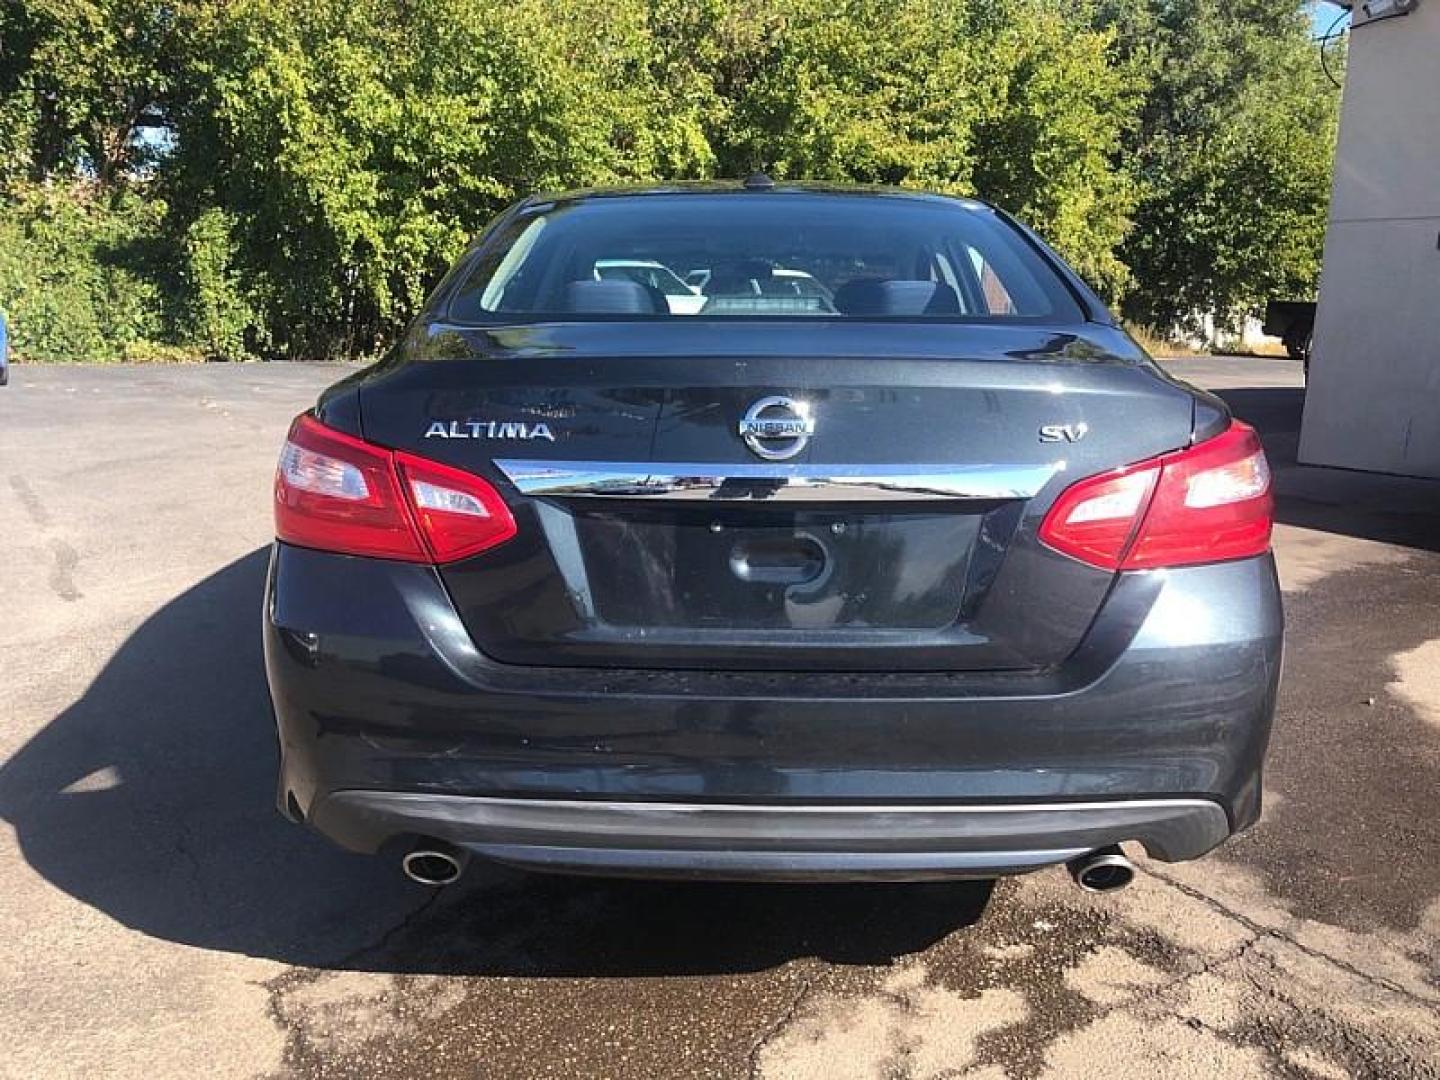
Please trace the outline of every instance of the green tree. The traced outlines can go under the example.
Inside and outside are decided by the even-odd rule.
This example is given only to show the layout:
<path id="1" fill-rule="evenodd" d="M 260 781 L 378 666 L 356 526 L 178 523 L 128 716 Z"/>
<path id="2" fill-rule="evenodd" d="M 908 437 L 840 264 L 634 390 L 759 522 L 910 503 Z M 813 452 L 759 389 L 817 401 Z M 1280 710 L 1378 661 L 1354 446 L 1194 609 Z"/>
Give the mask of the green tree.
<path id="1" fill-rule="evenodd" d="M 985 92 L 986 110 L 974 133 L 978 159 L 973 182 L 978 192 L 1030 223 L 1102 293 L 1118 299 L 1130 286 L 1130 271 L 1118 250 L 1131 229 L 1137 189 L 1121 153 L 1123 138 L 1132 128 L 1145 83 L 1137 64 L 1118 50 L 1115 31 L 1090 27 L 1096 12 L 1082 0 L 1051 2 L 1016 2 L 985 45 L 991 73 Z"/>
<path id="2" fill-rule="evenodd" d="M 1115 30 L 1132 60 L 1149 70 L 1150 88 L 1125 148 L 1141 191 L 1133 230 L 1118 252 L 1137 282 L 1125 303 L 1126 314 L 1147 325 L 1192 329 L 1209 312 L 1231 326 L 1270 297 L 1310 293 L 1319 275 L 1340 97 L 1321 69 L 1305 6 L 1296 0 L 1149 0 L 1148 5 L 1113 0 L 1096 17 Z"/>
<path id="3" fill-rule="evenodd" d="M 705 21 L 712 39 L 690 52 L 712 66 L 711 83 L 725 102 L 724 121 L 711 135 L 723 175 L 737 175 L 762 166 L 781 176 L 907 185 L 987 197 L 1041 230 L 1102 289 L 1118 295 L 1128 278 L 1114 251 L 1128 228 L 1134 188 L 1118 161 L 1120 144 L 1142 90 L 1136 67 L 1116 54 L 1114 33 L 1093 27 L 1094 12 L 1087 3 L 1023 0 L 984 4 L 947 0 L 791 0 L 731 5 L 727 14 Z"/>
<path id="4" fill-rule="evenodd" d="M 148 144 L 136 136 L 145 129 L 164 127 L 164 105 L 177 57 L 175 50 L 176 5 L 159 0 L 7 0 L 0 8 L 0 180 L 90 177 L 107 186 L 150 156 Z"/>
<path id="5" fill-rule="evenodd" d="M 181 330 L 185 339 L 207 358 L 232 361 L 245 359 L 265 344 L 264 327 L 236 271 L 236 223 L 232 216 L 217 208 L 212 207 L 203 211 L 190 222 L 181 241 L 184 257 L 179 295 Z"/>
<path id="6" fill-rule="evenodd" d="M 1300 0 L 716 0 L 518 0 L 502 6 L 471 0 L 0 0 L 0 224 L 6 231 L 0 302 L 28 309 L 30 355 L 115 354 L 167 343 L 214 357 L 367 355 L 394 340 L 441 272 L 501 206 L 524 194 L 577 186 L 742 174 L 758 166 L 787 178 L 889 183 L 984 196 L 1030 223 L 1137 320 L 1172 327 L 1211 312 L 1233 319 L 1270 296 L 1313 287 L 1323 232 L 1338 97 L 1320 72 Z M 173 143 L 139 136 L 158 125 Z"/>
<path id="7" fill-rule="evenodd" d="M 0 218 L 0 301 L 9 319 L 16 355 L 27 361 L 89 361 L 170 355 L 162 346 L 167 329 L 166 275 L 154 242 L 166 207 L 126 189 L 106 194 L 88 182 L 71 185 L 12 185 Z"/>
<path id="8" fill-rule="evenodd" d="M 732 14 L 750 33 L 725 28 L 738 48 L 727 49 L 725 89 L 729 98 L 728 129 L 714 132 L 723 172 L 733 175 L 762 166 L 782 177 L 921 185 L 950 189 L 968 189 L 972 170 L 971 130 L 982 108 L 971 92 L 978 78 L 969 37 L 969 6 L 940 0 L 807 0 L 770 6 L 740 5 Z"/>
<path id="9" fill-rule="evenodd" d="M 187 104 L 176 116 L 181 147 L 169 176 L 182 215 L 218 205 L 233 223 L 237 269 L 263 315 L 263 335 L 277 352 L 302 358 L 370 352 L 395 334 L 447 263 L 502 205 L 527 192 L 704 171 L 711 159 L 696 113 L 702 103 L 677 98 L 652 69 L 645 8 L 639 1 L 594 7 L 574 0 L 525 0 L 502 7 L 476 0 L 240 0 L 206 12 L 191 30 Z"/>

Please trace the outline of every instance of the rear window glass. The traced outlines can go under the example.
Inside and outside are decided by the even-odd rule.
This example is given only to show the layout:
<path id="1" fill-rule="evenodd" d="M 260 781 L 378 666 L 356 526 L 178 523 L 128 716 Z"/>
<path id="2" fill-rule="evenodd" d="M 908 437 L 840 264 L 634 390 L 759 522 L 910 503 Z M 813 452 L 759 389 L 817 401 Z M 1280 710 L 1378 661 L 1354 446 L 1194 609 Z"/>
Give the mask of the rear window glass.
<path id="1" fill-rule="evenodd" d="M 679 194 L 590 198 L 537 207 L 520 215 L 487 242 L 451 302 L 450 317 L 459 322 L 490 323 L 546 319 L 745 318 L 813 318 L 1080 321 L 1083 315 L 1057 273 L 1011 228 L 988 210 L 952 203 L 879 195 L 764 194 Z"/>

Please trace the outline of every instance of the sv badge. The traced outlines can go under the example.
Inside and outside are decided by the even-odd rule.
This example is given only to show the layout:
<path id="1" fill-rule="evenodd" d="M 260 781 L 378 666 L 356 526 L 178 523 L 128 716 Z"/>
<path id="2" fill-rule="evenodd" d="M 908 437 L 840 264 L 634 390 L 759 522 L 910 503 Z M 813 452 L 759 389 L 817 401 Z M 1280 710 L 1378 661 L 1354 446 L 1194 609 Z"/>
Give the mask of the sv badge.
<path id="1" fill-rule="evenodd" d="M 1039 428 L 1039 441 L 1043 443 L 1076 443 L 1085 437 L 1089 432 L 1088 423 L 1080 423 L 1044 425 Z"/>

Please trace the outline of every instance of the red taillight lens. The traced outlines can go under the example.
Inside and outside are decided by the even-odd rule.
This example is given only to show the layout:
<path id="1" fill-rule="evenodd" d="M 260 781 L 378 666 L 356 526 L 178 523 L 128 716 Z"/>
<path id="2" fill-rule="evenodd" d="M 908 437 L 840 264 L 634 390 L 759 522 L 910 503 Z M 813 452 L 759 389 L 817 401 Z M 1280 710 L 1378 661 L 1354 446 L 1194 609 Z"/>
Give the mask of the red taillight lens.
<path id="1" fill-rule="evenodd" d="M 394 457 L 421 534 L 435 562 L 446 563 L 474 555 L 505 542 L 516 535 L 517 528 L 511 512 L 497 491 L 488 483 L 473 474 L 406 453 L 396 452 Z"/>
<path id="2" fill-rule="evenodd" d="M 424 562 L 429 559 L 407 511 L 389 451 L 328 428 L 307 414 L 295 420 L 282 450 L 275 485 L 276 535 L 281 540 L 302 546 L 343 553 Z"/>
<path id="3" fill-rule="evenodd" d="M 381 448 L 329 428 L 308 414 L 295 419 L 283 448 L 275 482 L 276 536 L 287 543 L 334 552 L 426 563 L 444 563 L 471 556 L 514 537 L 515 521 L 497 491 L 478 476 L 409 454 Z"/>
<path id="4" fill-rule="evenodd" d="M 1092 565 L 1111 570 L 1149 569 L 1223 561 L 1262 554 L 1269 549 L 1273 518 L 1270 471 L 1255 430 L 1237 420 L 1222 434 L 1196 446 L 1075 483 L 1061 494 L 1041 525 L 1040 537 L 1048 546 Z"/>
<path id="5" fill-rule="evenodd" d="M 1048 546 L 1082 561 L 1108 569 L 1119 569 L 1133 537 L 1136 525 L 1149 503 L 1160 468 L 1153 463 L 1125 469 L 1080 481 L 1065 490 L 1047 515 L 1040 529 L 1040 537 Z"/>

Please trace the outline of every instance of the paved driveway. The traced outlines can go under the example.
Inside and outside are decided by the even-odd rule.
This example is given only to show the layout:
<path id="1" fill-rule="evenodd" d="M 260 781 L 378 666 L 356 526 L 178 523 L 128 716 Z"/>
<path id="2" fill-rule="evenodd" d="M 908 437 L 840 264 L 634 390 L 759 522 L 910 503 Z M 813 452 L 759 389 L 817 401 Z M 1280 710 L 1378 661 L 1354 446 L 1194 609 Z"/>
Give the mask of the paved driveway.
<path id="1" fill-rule="evenodd" d="M 1440 1076 L 1440 498 L 1437 487 L 1293 467 L 1301 397 L 1296 367 L 1283 360 L 1190 360 L 1171 365 L 1179 375 L 1219 389 L 1264 431 L 1279 468 L 1281 557 L 1291 631 L 1264 821 L 1248 835 L 1197 865 L 1145 864 L 1137 886 L 1113 897 L 1085 897 L 1058 870 L 999 884 L 806 888 L 668 885 L 552 879 L 475 866 L 460 887 L 433 894 L 403 881 L 394 865 L 339 852 L 271 811 L 274 755 L 257 636 L 272 461 L 289 417 L 339 372 L 315 367 L 19 368 L 0 398 L 0 661 L 0 863 L 0 1074 L 8 1076 L 539 1076 L 996 1077 Z"/>

